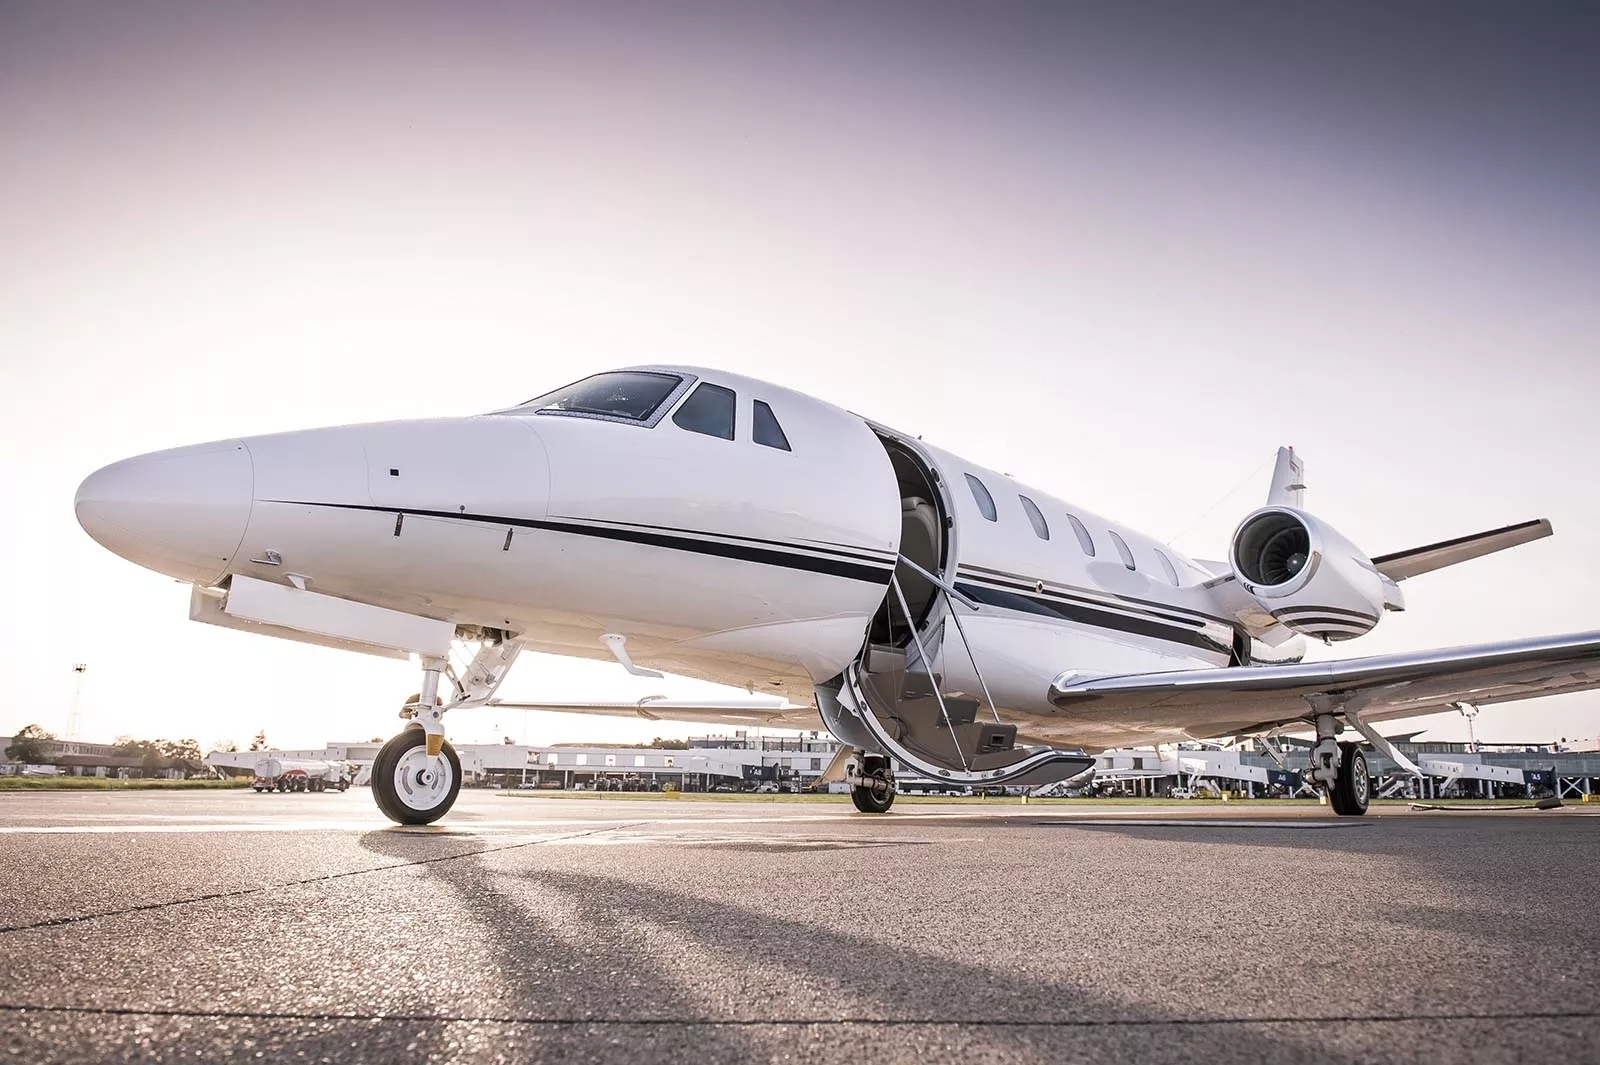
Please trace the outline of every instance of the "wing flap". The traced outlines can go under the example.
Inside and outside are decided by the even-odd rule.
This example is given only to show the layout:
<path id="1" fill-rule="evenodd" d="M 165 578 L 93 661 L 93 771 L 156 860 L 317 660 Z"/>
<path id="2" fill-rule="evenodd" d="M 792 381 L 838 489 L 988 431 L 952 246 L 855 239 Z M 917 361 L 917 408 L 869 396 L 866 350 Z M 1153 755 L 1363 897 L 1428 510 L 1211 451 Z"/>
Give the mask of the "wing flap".
<path id="1" fill-rule="evenodd" d="M 1223 735 L 1279 725 L 1307 718 L 1315 702 L 1327 699 L 1359 710 L 1369 720 L 1411 716 L 1443 709 L 1458 701 L 1481 705 L 1600 688 L 1600 631 L 1331 662 L 1099 677 L 1065 673 L 1053 683 L 1049 699 L 1065 713 L 1137 726 L 1189 730 L 1195 735 Z"/>
<path id="2" fill-rule="evenodd" d="M 1372 560 L 1378 571 L 1393 580 L 1399 581 L 1553 535 L 1553 527 L 1548 519 L 1538 519 L 1383 556 Z"/>

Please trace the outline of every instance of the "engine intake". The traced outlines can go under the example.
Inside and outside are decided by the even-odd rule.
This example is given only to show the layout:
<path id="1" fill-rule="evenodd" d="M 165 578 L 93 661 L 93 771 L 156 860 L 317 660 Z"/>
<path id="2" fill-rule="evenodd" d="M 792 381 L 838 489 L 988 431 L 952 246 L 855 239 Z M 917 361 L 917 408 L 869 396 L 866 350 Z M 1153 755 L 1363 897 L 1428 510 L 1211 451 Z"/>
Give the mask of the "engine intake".
<path id="1" fill-rule="evenodd" d="M 1298 574 L 1311 559 L 1311 535 L 1305 524 L 1294 515 L 1282 510 L 1258 515 L 1244 524 L 1239 531 L 1235 548 L 1238 571 L 1252 583 L 1265 586 L 1275 586 L 1287 583 Z"/>

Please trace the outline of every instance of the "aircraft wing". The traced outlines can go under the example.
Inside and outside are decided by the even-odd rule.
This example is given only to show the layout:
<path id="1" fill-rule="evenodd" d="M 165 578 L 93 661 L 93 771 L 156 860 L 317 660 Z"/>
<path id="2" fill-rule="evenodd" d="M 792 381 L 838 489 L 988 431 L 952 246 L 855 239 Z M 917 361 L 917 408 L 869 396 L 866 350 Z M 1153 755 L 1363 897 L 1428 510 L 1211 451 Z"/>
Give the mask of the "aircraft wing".
<path id="1" fill-rule="evenodd" d="M 653 721 L 677 721 L 697 723 L 821 729 L 820 715 L 814 706 L 790 704 L 687 702 L 648 697 L 634 702 L 621 703 L 571 702 L 519 702 L 494 699 L 485 705 L 504 709 L 644 718 Z"/>
<path id="2" fill-rule="evenodd" d="M 1446 709 L 1456 702 L 1483 705 L 1600 688 L 1600 631 L 1570 635 L 1316 663 L 1110 676 L 1063 673 L 1052 685 L 1049 698 L 1064 714 L 1136 728 L 1185 729 L 1198 738 L 1255 732 L 1305 719 L 1317 706 L 1347 707 L 1369 720 L 1414 716 Z"/>

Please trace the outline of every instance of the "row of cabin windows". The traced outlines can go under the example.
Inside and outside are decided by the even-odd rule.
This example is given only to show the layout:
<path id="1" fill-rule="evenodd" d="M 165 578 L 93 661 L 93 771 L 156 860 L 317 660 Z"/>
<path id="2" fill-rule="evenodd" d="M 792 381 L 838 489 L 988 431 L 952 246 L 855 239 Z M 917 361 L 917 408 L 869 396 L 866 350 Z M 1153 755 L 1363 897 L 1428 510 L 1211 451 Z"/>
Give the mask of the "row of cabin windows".
<path id="1" fill-rule="evenodd" d="M 735 439 L 737 397 L 734 390 L 708 383 L 701 383 L 679 407 L 672 417 L 675 424 L 686 430 L 728 440 Z M 768 404 L 760 400 L 753 400 L 752 438 L 756 444 L 786 451 L 792 450 L 782 429 Z"/>
<path id="2" fill-rule="evenodd" d="M 998 521 L 998 512 L 993 498 L 984 484 L 969 472 L 965 477 L 981 515 L 990 522 Z M 1018 498 L 1034 532 L 1040 540 L 1050 541 L 1050 528 L 1045 516 L 1036 503 L 1027 496 L 1019 494 Z M 1069 513 L 1066 517 L 1084 554 L 1089 557 L 1096 557 L 1096 545 L 1088 529 L 1080 519 Z M 1131 571 L 1138 569 L 1131 548 L 1117 532 L 1108 530 L 1108 535 L 1126 568 Z M 1179 586 L 1179 578 L 1173 563 L 1162 551 L 1154 550 L 1167 579 L 1174 586 Z"/>

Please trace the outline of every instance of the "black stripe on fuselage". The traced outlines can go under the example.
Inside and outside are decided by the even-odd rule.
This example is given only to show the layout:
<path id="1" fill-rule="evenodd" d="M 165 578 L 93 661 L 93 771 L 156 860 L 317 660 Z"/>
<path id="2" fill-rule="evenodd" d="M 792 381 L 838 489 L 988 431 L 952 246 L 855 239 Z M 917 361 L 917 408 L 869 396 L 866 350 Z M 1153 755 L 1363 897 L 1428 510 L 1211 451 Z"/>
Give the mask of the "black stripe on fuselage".
<path id="1" fill-rule="evenodd" d="M 593 521 L 563 516 L 547 519 L 554 522 L 576 522 L 585 526 L 641 529 L 666 534 L 682 534 L 697 538 L 704 537 L 770 546 L 776 544 L 788 548 L 822 552 L 844 558 L 851 558 L 870 563 L 891 564 L 897 559 L 896 552 L 889 550 L 877 551 L 820 541 L 809 541 L 789 543 L 723 533 L 704 533 L 700 531 L 611 520 Z"/>
<path id="2" fill-rule="evenodd" d="M 887 587 L 892 568 L 886 561 L 881 565 L 868 564 L 855 555 L 847 555 L 812 545 L 792 545 L 771 541 L 733 543 L 649 527 L 621 527 L 584 523 L 572 519 L 552 520 L 375 505 L 279 500 L 264 500 L 273 503 L 390 514 L 402 514 L 500 526 L 570 534 L 740 560 L 862 581 Z"/>
<path id="3" fill-rule="evenodd" d="M 1084 594 L 1084 590 L 1065 587 L 1056 589 L 1044 588 L 1042 593 L 1036 590 L 1036 578 L 964 563 L 960 568 L 971 578 L 1005 584 L 1025 593 L 1053 595 L 1089 605 L 1151 614 L 1171 620 L 1193 625 L 1216 624 L 1232 628 L 1232 621 L 1178 605 L 1148 600 L 1106 592 L 1115 602 L 1094 599 Z"/>
<path id="4" fill-rule="evenodd" d="M 1081 603 L 959 579 L 955 586 L 958 591 L 980 604 L 1078 623 L 1089 627 L 1114 630 L 1193 647 L 1221 654 L 1230 654 L 1233 649 L 1200 631 L 1158 619 L 1152 615 L 1129 615 L 1087 606 Z"/>

